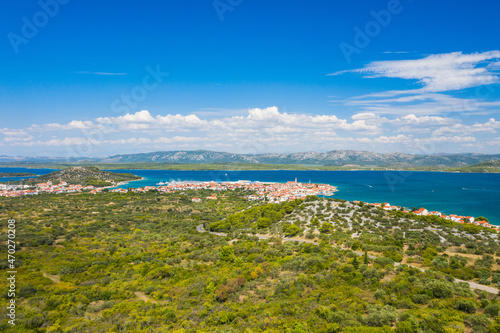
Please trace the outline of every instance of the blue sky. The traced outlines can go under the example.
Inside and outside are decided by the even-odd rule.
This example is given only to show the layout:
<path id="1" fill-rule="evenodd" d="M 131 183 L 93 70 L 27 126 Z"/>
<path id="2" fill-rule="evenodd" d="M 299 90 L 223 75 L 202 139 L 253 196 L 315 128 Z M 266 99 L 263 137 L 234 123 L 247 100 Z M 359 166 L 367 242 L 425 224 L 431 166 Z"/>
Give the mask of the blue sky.
<path id="1" fill-rule="evenodd" d="M 500 153 L 500 24 L 496 16 L 500 4 L 490 1 L 428 1 L 424 0 L 356 1 L 269 1 L 253 0 L 141 1 L 108 1 L 43 0 L 27 2 L 7 1 L 0 22 L 0 138 L 0 155 L 93 156 L 161 150 L 196 149 L 254 153 L 344 149 L 415 153 L 470 152 Z"/>

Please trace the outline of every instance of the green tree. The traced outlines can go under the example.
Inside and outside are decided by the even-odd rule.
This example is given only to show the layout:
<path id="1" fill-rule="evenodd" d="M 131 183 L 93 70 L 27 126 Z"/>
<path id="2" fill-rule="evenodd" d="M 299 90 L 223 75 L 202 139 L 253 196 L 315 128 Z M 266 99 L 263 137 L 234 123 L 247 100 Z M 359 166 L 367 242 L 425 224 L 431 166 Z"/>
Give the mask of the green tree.
<path id="1" fill-rule="evenodd" d="M 324 221 L 319 229 L 320 233 L 326 234 L 330 234 L 332 232 L 333 228 L 333 226 L 329 223 Z"/>
<path id="2" fill-rule="evenodd" d="M 283 227 L 283 231 L 285 236 L 288 237 L 292 237 L 300 233 L 301 230 L 297 225 L 293 224 L 284 224 Z"/>
<path id="3" fill-rule="evenodd" d="M 257 227 L 260 229 L 268 228 L 271 224 L 271 219 L 266 217 L 262 217 L 258 219 L 257 223 Z"/>
<path id="4" fill-rule="evenodd" d="M 432 295 L 433 296 L 437 298 L 444 298 L 449 297 L 453 295 L 453 288 L 451 283 L 447 281 L 438 280 L 434 280 L 427 284 L 427 288 L 428 290 Z"/>
<path id="5" fill-rule="evenodd" d="M 353 259 L 352 264 L 356 270 L 359 268 L 359 263 L 357 257 L 358 257 L 355 253 L 355 255 Z"/>
<path id="6" fill-rule="evenodd" d="M 223 261 L 232 261 L 234 258 L 234 248 L 230 246 L 223 246 L 220 252 L 220 259 Z"/>

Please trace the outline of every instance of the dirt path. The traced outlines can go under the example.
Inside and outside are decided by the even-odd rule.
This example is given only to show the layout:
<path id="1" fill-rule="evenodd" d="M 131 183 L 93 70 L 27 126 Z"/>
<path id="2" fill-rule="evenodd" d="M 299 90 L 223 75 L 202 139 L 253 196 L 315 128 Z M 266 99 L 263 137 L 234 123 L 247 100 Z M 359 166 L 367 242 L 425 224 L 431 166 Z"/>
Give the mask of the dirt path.
<path id="1" fill-rule="evenodd" d="M 48 278 L 54 282 L 55 283 L 59 283 L 60 281 L 60 277 L 56 275 L 50 275 L 44 272 L 42 272 L 44 277 Z"/>
<path id="2" fill-rule="evenodd" d="M 155 304 L 158 303 L 157 301 L 153 299 L 148 297 L 142 292 L 135 292 L 135 295 L 139 298 L 145 302 L 151 301 L 150 302 Z"/>
<path id="3" fill-rule="evenodd" d="M 499 294 L 499 289 L 497 288 L 479 284 L 475 282 L 462 280 L 458 279 L 455 279 L 455 282 L 464 282 L 468 283 L 471 289 L 482 290 L 494 294 Z M 294 241 L 308 243 L 315 245 L 319 245 L 319 243 L 312 241 L 305 240 L 292 238 L 282 238 L 283 241 Z M 195 229 L 199 232 L 206 232 L 208 231 L 204 230 L 203 225 L 198 225 Z M 208 233 L 219 236 L 223 236 L 224 237 L 228 235 L 225 233 L 208 232 Z M 272 237 L 257 234 L 256 236 L 260 239 L 269 239 Z M 427 271 L 420 267 L 416 267 L 409 264 L 405 264 L 408 266 L 419 269 L 423 272 Z M 357 251 L 353 251 L 356 255 L 361 256 L 365 254 Z M 367 256 L 372 259 L 376 259 L 378 257 L 371 255 Z M 395 261 L 394 266 L 398 266 L 402 264 Z"/>
<path id="4" fill-rule="evenodd" d="M 471 289 L 483 290 L 484 291 L 489 292 L 487 293 L 497 294 L 499 293 L 499 289 L 497 289 L 497 288 L 479 284 L 475 282 L 465 281 L 466 280 L 455 279 L 455 282 L 465 282 L 469 284 Z"/>

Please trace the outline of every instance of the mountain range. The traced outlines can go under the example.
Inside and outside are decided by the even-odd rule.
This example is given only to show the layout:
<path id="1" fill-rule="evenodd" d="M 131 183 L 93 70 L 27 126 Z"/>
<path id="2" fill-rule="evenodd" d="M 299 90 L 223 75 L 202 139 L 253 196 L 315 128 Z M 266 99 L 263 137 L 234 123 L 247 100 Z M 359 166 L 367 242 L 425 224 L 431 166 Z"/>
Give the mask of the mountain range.
<path id="1" fill-rule="evenodd" d="M 374 166 L 382 167 L 386 166 L 395 167 L 427 166 L 460 167 L 468 166 L 492 160 L 500 160 L 500 154 L 459 153 L 453 154 L 435 154 L 423 155 L 399 153 L 378 153 L 366 151 L 342 150 L 334 150 L 326 152 L 316 152 L 312 151 L 295 153 L 240 154 L 202 150 L 195 151 L 164 151 L 145 153 L 115 155 L 99 158 L 70 158 L 18 157 L 0 156 L 0 162 L 35 163 L 61 163 L 65 162 L 78 163 L 146 163 L 206 164 L 217 163 L 225 164 L 234 163 L 261 164 L 290 164 L 320 166 Z"/>

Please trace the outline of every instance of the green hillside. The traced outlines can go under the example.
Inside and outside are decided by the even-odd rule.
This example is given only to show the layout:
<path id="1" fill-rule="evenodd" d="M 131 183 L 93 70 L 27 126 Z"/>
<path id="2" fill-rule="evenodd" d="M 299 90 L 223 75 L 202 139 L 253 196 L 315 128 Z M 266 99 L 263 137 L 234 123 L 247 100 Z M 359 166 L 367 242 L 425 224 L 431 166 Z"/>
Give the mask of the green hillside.
<path id="1" fill-rule="evenodd" d="M 64 181 L 70 184 L 92 185 L 99 186 L 107 186 L 112 184 L 106 181 L 111 179 L 114 183 L 135 180 L 142 178 L 132 174 L 124 173 L 116 173 L 107 171 L 103 171 L 96 167 L 92 166 L 75 166 L 36 177 L 15 182 L 9 182 L 12 184 L 19 183 L 33 185 L 37 183 L 44 183 L 50 181 L 54 184 Z"/>
<path id="2" fill-rule="evenodd" d="M 460 171 L 467 172 L 489 173 L 499 173 L 500 171 L 500 160 L 492 160 L 490 161 L 484 162 L 474 165 L 466 167 L 460 168 Z"/>
<path id="3" fill-rule="evenodd" d="M 366 205 L 313 197 L 282 204 L 253 203 L 244 199 L 250 192 L 236 191 L 217 191 L 217 200 L 205 200 L 215 192 L 204 190 L 165 194 L 157 192 L 117 194 L 41 195 L 21 198 L 0 198 L 0 217 L 2 221 L 16 219 L 17 321 L 13 332 L 497 332 L 500 328 L 498 292 L 496 286 L 500 281 L 500 249 L 496 235 L 491 229 L 457 224 L 437 218 L 419 217 L 399 211 L 390 212 Z M 2 251 L 7 254 L 7 223 L 2 225 Z M 1 279 L 0 288 L 8 290 L 8 280 Z M 0 267 L 7 276 L 8 263 L 3 261 Z M 202 198 L 200 203 L 191 202 L 192 197 Z M 203 229 L 228 233 L 210 234 Z M 4 320 L 0 329 L 9 329 Z"/>

